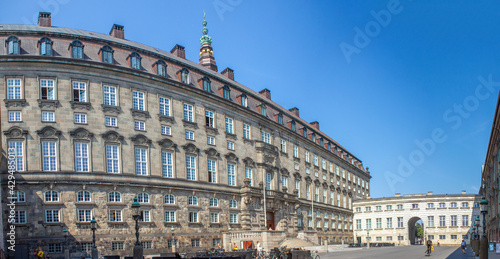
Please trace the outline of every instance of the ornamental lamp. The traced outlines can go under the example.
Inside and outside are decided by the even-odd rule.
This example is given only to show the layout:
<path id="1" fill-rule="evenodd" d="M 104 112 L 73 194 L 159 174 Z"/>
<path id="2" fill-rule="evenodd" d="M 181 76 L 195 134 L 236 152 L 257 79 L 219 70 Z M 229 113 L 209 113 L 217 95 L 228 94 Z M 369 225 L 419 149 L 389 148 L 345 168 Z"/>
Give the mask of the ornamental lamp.
<path id="1" fill-rule="evenodd" d="M 131 206 L 132 208 L 132 213 L 133 213 L 132 215 L 134 219 L 137 218 L 139 218 L 140 214 L 140 208 L 141 206 L 139 202 L 138 201 L 137 196 L 136 198 L 135 196 L 134 201 Z"/>
<path id="2" fill-rule="evenodd" d="M 94 232 L 97 228 L 97 223 L 95 219 L 95 218 L 94 216 L 90 222 L 91 226 L 91 230 L 94 230 Z"/>
<path id="3" fill-rule="evenodd" d="M 480 207 L 481 213 L 486 214 L 488 210 L 488 203 L 485 197 L 483 196 L 481 201 L 480 203 Z"/>

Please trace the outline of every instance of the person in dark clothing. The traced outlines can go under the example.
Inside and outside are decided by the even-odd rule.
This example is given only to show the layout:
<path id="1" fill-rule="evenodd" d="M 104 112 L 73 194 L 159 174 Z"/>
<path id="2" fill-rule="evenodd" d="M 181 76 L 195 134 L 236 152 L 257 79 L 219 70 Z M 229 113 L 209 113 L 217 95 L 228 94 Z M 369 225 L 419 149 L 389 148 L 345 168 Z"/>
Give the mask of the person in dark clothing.
<path id="1" fill-rule="evenodd" d="M 432 242 L 431 239 L 428 239 L 427 242 L 427 247 L 426 254 L 430 255 L 431 253 Z"/>

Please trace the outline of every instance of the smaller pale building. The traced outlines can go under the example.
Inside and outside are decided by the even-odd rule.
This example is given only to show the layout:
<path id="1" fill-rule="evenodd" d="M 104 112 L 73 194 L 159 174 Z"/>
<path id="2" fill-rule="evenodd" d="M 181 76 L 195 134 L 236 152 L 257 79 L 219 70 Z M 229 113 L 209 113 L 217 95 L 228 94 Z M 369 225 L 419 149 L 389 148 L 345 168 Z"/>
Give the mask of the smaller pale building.
<path id="1" fill-rule="evenodd" d="M 423 226 L 424 236 L 423 243 L 429 237 L 436 245 L 438 241 L 441 245 L 458 245 L 464 238 L 468 243 L 475 224 L 476 216 L 480 214 L 479 207 L 480 195 L 462 193 L 458 194 L 433 195 L 432 191 L 427 194 L 420 194 L 402 195 L 398 193 L 394 197 L 358 200 L 353 201 L 354 215 L 354 239 L 356 243 L 369 243 L 373 246 L 377 243 L 394 243 L 398 245 L 409 245 L 416 244 L 418 240 L 415 233 L 416 224 L 420 219 Z"/>

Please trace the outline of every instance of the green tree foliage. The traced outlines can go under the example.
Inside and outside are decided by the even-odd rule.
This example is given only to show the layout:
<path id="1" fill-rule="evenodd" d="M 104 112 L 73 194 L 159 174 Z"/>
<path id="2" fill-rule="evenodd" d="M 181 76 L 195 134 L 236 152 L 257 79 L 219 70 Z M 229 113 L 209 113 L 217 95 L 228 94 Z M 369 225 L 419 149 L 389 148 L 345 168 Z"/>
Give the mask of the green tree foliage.
<path id="1" fill-rule="evenodd" d="M 424 234 L 423 232 L 423 228 L 422 225 L 417 223 L 416 226 L 415 230 L 415 234 L 417 238 L 423 238 Z"/>

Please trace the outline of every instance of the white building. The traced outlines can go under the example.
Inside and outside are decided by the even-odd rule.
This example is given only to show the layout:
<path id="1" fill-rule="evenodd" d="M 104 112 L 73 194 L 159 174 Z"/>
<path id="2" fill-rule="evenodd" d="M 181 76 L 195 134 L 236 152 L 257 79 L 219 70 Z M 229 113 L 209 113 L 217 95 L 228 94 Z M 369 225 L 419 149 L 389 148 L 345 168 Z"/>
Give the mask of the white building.
<path id="1" fill-rule="evenodd" d="M 406 245 L 415 244 L 415 225 L 417 221 L 422 220 L 424 229 L 424 237 L 444 245 L 459 244 L 464 238 L 468 243 L 476 215 L 480 215 L 479 208 L 480 195 L 466 194 L 464 190 L 460 195 L 433 195 L 432 191 L 427 194 L 400 195 L 396 193 L 395 197 L 359 200 L 353 201 L 354 213 L 354 237 L 356 243 L 375 243 L 379 242 L 392 243 L 399 245 Z"/>

